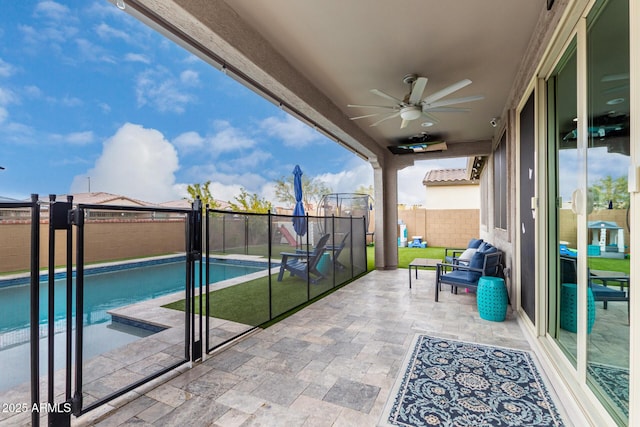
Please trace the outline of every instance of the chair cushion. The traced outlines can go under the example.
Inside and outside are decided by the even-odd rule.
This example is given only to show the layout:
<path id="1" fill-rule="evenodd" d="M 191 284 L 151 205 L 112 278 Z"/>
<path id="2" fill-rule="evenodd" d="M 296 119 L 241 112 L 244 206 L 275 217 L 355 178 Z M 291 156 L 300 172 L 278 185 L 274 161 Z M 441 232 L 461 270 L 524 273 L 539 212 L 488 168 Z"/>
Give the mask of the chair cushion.
<path id="1" fill-rule="evenodd" d="M 481 275 L 480 273 L 460 270 L 455 270 L 451 272 L 443 275 L 440 278 L 442 283 L 452 284 L 456 285 L 465 286 L 477 286 L 477 283 Z"/>
<path id="2" fill-rule="evenodd" d="M 483 239 L 478 239 L 472 238 L 469 243 L 467 247 L 472 249 L 476 249 L 483 243 Z"/>
<path id="3" fill-rule="evenodd" d="M 623 291 L 601 285 L 593 284 L 589 284 L 596 301 L 611 300 L 626 301 L 628 298 L 625 292 Z"/>

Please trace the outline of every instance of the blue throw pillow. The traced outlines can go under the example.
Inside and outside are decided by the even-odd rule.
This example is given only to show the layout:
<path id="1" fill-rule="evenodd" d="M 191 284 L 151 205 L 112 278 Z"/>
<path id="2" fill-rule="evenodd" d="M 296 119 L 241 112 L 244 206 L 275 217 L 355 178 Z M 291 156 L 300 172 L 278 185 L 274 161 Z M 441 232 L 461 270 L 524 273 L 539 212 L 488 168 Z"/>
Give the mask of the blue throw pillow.
<path id="1" fill-rule="evenodd" d="M 476 249 L 483 243 L 483 239 L 478 239 L 472 238 L 469 243 L 467 248 Z"/>
<path id="2" fill-rule="evenodd" d="M 470 260 L 469 267 L 478 269 L 482 269 L 484 263 L 485 253 L 478 251 L 477 251 Z"/>
<path id="3" fill-rule="evenodd" d="M 486 244 L 485 246 L 478 249 L 478 252 L 482 252 L 484 254 L 496 253 L 498 250 L 495 246 L 493 246 L 490 244 Z"/>

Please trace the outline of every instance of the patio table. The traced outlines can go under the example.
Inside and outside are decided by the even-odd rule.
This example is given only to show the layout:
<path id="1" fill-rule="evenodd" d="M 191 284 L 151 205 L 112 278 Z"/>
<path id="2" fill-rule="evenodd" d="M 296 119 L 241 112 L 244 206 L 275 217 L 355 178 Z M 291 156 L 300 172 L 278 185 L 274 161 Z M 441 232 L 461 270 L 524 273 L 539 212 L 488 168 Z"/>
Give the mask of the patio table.
<path id="1" fill-rule="evenodd" d="M 415 258 L 414 260 L 409 263 L 409 288 L 411 288 L 411 269 L 414 268 L 415 272 L 416 280 L 418 277 L 418 268 L 436 268 L 438 263 L 443 261 L 439 259 L 419 258 Z"/>
<path id="2" fill-rule="evenodd" d="M 624 284 L 626 283 L 628 289 L 629 281 L 629 275 L 623 272 L 599 270 L 589 269 L 591 280 L 597 280 L 601 281 L 604 286 L 608 286 L 608 282 L 619 282 L 620 290 L 624 290 Z"/>

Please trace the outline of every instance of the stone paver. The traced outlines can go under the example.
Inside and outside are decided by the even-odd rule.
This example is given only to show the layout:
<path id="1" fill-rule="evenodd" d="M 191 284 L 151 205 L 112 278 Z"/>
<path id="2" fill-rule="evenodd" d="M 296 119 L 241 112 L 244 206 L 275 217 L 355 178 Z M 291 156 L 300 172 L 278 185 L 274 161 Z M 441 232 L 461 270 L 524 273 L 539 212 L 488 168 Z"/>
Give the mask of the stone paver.
<path id="1" fill-rule="evenodd" d="M 439 304 L 434 302 L 434 272 L 421 272 L 417 285 L 408 290 L 405 268 L 394 271 L 374 271 L 265 330 L 260 330 L 222 352 L 212 355 L 185 372 L 151 390 L 129 403 L 105 414 L 96 419 L 89 413 L 71 422 L 76 425 L 134 425 L 174 426 L 181 425 L 237 426 L 373 426 L 377 423 L 413 338 L 418 333 L 525 349 L 530 348 L 511 310 L 505 322 L 482 321 L 477 314 L 475 294 L 441 292 Z M 149 362 L 161 363 L 149 354 Z"/>

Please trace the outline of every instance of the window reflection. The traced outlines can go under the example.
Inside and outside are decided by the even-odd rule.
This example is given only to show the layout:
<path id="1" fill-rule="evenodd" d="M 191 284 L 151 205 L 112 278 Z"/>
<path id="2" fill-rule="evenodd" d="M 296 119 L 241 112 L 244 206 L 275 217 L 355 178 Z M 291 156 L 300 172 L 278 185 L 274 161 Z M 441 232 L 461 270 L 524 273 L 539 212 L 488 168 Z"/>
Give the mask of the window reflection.
<path id="1" fill-rule="evenodd" d="M 595 301 L 595 321 L 587 342 L 587 383 L 618 422 L 626 425 L 628 417 L 629 375 L 629 307 L 628 303 L 630 258 L 628 251 L 629 227 L 629 195 L 627 185 L 627 172 L 630 160 L 629 79 L 629 47 L 628 4 L 625 0 L 599 1 L 588 16 L 587 43 L 588 103 L 588 117 L 587 184 L 591 200 L 587 224 L 587 244 L 589 285 Z"/>

